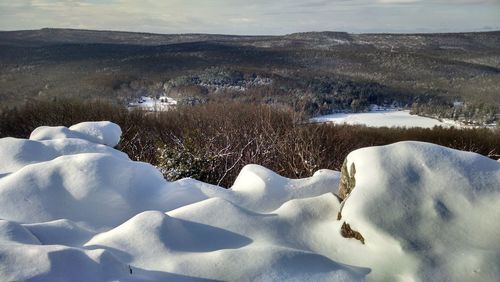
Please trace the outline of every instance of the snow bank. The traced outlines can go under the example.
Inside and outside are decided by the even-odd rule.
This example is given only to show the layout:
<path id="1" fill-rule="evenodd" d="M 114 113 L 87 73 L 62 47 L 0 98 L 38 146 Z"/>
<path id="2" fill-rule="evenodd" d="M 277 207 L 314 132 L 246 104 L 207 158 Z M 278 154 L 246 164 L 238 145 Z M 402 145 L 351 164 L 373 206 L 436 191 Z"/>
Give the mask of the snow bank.
<path id="1" fill-rule="evenodd" d="M 449 280 L 494 281 L 500 274 L 498 241 L 500 229 L 495 219 L 500 215 L 500 164 L 475 154 L 462 152 L 424 143 L 406 142 L 383 147 L 361 149 L 348 156 L 348 166 L 355 165 L 355 187 L 342 204 L 335 194 L 339 186 L 340 173 L 322 169 L 309 178 L 293 180 L 282 177 L 262 166 L 250 165 L 243 169 L 230 190 L 189 179 L 168 183 L 152 165 L 132 161 L 124 154 L 108 146 L 118 141 L 120 129 L 109 123 L 82 123 L 71 127 L 44 127 L 36 129 L 29 140 L 10 138 L 0 139 L 0 280 L 85 281 L 245 280 L 275 281 L 284 280 L 310 281 L 407 280 Z M 344 222 L 364 237 L 364 242 L 342 236 Z"/>
<path id="2" fill-rule="evenodd" d="M 30 136 L 30 140 L 49 140 L 65 138 L 74 138 L 86 140 L 95 143 L 106 145 L 113 147 L 119 143 L 122 132 L 119 126 L 108 121 L 103 121 L 99 122 L 84 122 L 74 125 L 69 128 L 62 126 L 51 127 L 47 126 L 37 127 Z"/>
<path id="3" fill-rule="evenodd" d="M 352 229 L 358 231 L 365 238 L 367 250 L 384 247 L 386 260 L 393 260 L 400 277 L 411 276 L 426 281 L 430 280 L 473 281 L 495 281 L 500 276 L 500 226 L 497 219 L 500 215 L 500 166 L 497 162 L 473 153 L 463 152 L 431 144 L 416 142 L 403 142 L 387 146 L 361 149 L 350 154 L 347 159 L 347 167 L 352 175 L 351 164 L 355 169 L 355 188 L 347 198 L 341 211 L 342 221 L 348 223 Z M 365 253 L 375 258 L 379 255 L 378 251 Z M 376 275 L 378 263 L 371 265 Z M 346 261 L 354 263 L 355 259 Z"/>
<path id="4" fill-rule="evenodd" d="M 108 121 L 103 121 L 99 122 L 84 122 L 74 125 L 69 128 L 70 130 L 84 134 L 92 137 L 99 141 L 95 142 L 113 147 L 119 143 L 122 132 L 120 127 L 117 125 Z"/>
<path id="5" fill-rule="evenodd" d="M 231 231 L 217 226 L 246 214 L 256 222 L 268 217 L 290 230 L 295 230 L 286 223 L 288 216 L 280 220 L 271 213 L 285 202 L 308 197 L 322 197 L 326 192 L 328 202 L 336 208 L 338 201 L 331 193 L 338 185 L 339 172 L 323 170 L 308 179 L 292 180 L 281 177 L 262 167 L 253 165 L 245 168 L 232 189 L 227 190 L 190 179 L 170 183 L 165 181 L 157 169 L 148 164 L 132 161 L 124 154 L 101 144 L 116 145 L 119 139 L 120 131 L 117 126 L 106 122 L 80 124 L 70 127 L 43 127 L 35 129 L 29 140 L 10 138 L 0 139 L 0 223 L 0 280 L 156 280 L 245 279 L 278 279 L 288 277 L 316 277 L 323 281 L 334 278 L 362 279 L 366 272 L 332 261 L 326 257 L 306 250 L 297 250 L 286 245 L 272 245 L 266 238 L 274 223 L 266 223 L 267 229 L 251 238 L 237 230 Z M 196 222 L 164 213 L 175 210 L 180 214 L 206 215 Z M 237 225 L 251 231 L 249 224 L 241 222 Z M 253 193 L 248 183 L 255 183 Z M 223 211 L 236 213 L 222 216 Z M 241 269 L 240 263 L 247 265 L 246 270 Z M 297 229 L 293 233 L 303 233 Z"/>

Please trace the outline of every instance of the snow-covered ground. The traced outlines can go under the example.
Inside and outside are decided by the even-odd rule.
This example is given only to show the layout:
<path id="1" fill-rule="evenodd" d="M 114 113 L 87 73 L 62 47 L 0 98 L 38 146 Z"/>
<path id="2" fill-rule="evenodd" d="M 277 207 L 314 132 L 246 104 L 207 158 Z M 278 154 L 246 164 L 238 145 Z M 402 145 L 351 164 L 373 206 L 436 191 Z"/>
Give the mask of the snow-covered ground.
<path id="1" fill-rule="evenodd" d="M 326 122 L 330 122 L 338 124 L 361 125 L 365 125 L 371 127 L 405 127 L 409 128 L 413 127 L 430 128 L 437 126 L 449 127 L 451 126 L 460 127 L 459 123 L 449 120 L 440 121 L 436 119 L 429 118 L 416 115 L 411 115 L 409 111 L 376 111 L 378 112 L 356 113 L 340 113 L 322 116 L 311 119 L 312 122 L 318 122 L 322 123 Z"/>
<path id="2" fill-rule="evenodd" d="M 34 131 L 30 139 L 0 138 L 0 281 L 155 281 L 178 280 L 281 281 L 356 281 L 361 280 L 390 281 L 497 281 L 500 276 L 500 180 L 500 163 L 473 153 L 463 152 L 427 143 L 404 142 L 386 146 L 360 149 L 349 154 L 342 182 L 340 172 L 321 170 L 309 178 L 296 180 L 284 178 L 261 166 L 248 165 L 241 172 L 231 189 L 227 190 L 191 179 L 167 183 L 158 170 L 149 164 L 131 161 L 126 155 L 104 144 L 114 146 L 119 140 L 119 127 L 104 122 L 79 124 L 71 127 L 42 127 Z M 346 177 L 353 188 L 341 204 L 336 194 L 341 181 L 344 190 Z M 343 238 L 346 223 L 364 239 Z"/>

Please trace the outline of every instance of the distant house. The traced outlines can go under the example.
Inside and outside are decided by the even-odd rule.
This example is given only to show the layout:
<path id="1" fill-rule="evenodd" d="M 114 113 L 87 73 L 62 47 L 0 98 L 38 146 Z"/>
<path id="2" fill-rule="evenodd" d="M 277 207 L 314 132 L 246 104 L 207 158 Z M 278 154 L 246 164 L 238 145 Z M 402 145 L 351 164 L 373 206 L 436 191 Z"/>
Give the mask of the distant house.
<path id="1" fill-rule="evenodd" d="M 164 95 L 159 97 L 160 98 L 142 96 L 135 101 L 129 103 L 128 106 L 129 109 L 138 109 L 146 111 L 150 111 L 154 112 L 161 111 L 167 111 L 176 107 L 177 105 L 177 101 L 170 97 Z"/>
<path id="2" fill-rule="evenodd" d="M 175 106 L 177 105 L 177 101 L 170 97 L 165 96 L 161 96 L 159 99 L 159 101 L 161 104 L 165 104 L 171 106 Z"/>

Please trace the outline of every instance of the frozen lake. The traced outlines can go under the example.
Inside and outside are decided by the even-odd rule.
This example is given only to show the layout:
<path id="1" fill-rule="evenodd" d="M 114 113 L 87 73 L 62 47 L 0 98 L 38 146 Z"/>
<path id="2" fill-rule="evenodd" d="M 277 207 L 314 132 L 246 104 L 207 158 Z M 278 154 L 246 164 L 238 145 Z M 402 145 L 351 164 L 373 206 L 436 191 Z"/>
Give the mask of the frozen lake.
<path id="1" fill-rule="evenodd" d="M 361 125 L 365 125 L 371 127 L 405 127 L 409 128 L 412 127 L 431 128 L 435 126 L 449 127 L 458 125 L 451 122 L 442 122 L 436 119 L 428 118 L 415 115 L 411 115 L 409 111 L 382 111 L 380 112 L 356 113 L 340 113 L 322 116 L 311 119 L 314 122 L 332 122 L 338 124 Z"/>

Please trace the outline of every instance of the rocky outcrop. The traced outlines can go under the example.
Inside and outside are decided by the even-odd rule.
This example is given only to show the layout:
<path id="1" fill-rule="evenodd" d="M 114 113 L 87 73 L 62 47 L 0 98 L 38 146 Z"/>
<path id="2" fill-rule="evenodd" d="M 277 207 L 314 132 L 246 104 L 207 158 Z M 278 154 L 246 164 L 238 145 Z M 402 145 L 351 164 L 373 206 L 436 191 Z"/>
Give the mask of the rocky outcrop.
<path id="1" fill-rule="evenodd" d="M 360 232 L 353 230 L 350 226 L 350 225 L 345 222 L 344 222 L 341 228 L 341 235 L 345 238 L 353 238 L 360 241 L 363 244 L 365 244 L 365 240 L 363 236 L 362 236 Z"/>
<path id="2" fill-rule="evenodd" d="M 350 169 L 349 171 L 347 168 L 347 160 L 345 160 L 341 169 L 341 179 L 338 192 L 338 196 L 344 201 L 354 188 L 356 184 L 355 176 L 356 170 L 354 163 L 351 164 Z"/>

